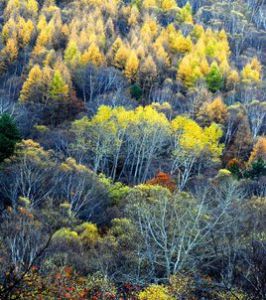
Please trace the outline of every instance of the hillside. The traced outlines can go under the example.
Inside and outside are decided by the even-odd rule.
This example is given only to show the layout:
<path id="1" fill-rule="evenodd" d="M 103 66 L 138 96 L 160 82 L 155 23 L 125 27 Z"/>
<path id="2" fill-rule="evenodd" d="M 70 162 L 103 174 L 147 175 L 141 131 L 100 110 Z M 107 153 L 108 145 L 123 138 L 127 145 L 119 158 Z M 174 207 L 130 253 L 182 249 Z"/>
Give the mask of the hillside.
<path id="1" fill-rule="evenodd" d="M 0 299 L 68 299 L 77 300 L 90 299 L 169 300 L 173 299 L 266 300 L 266 90 L 266 4 L 264 0 L 63 0 L 0 0 L 0 258 Z"/>

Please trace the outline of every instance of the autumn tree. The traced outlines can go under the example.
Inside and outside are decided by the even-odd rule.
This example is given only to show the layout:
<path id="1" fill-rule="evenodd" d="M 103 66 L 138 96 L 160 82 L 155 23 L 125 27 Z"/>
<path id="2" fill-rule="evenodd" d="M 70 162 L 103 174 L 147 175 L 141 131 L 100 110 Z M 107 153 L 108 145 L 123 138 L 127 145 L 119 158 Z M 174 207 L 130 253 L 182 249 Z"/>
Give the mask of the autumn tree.
<path id="1" fill-rule="evenodd" d="M 261 73 L 262 67 L 260 63 L 257 58 L 253 58 L 248 64 L 246 64 L 241 73 L 243 82 L 248 84 L 253 83 L 257 83 L 261 81 Z"/>
<path id="2" fill-rule="evenodd" d="M 220 161 L 220 157 L 223 149 L 223 145 L 219 143 L 219 141 L 223 133 L 221 129 L 217 124 L 213 123 L 208 127 L 202 128 L 194 121 L 183 116 L 177 116 L 172 122 L 171 124 L 173 136 L 174 147 L 172 151 L 172 159 L 173 159 L 171 171 L 172 174 L 177 173 L 178 179 L 178 186 L 181 191 L 184 188 L 188 181 L 200 158 L 205 157 L 205 164 L 209 158 L 212 162 L 216 163 Z"/>
<path id="3" fill-rule="evenodd" d="M 209 124 L 213 122 L 214 122 L 218 124 L 225 124 L 227 120 L 228 116 L 228 110 L 221 97 L 216 97 L 212 102 L 208 103 L 204 103 L 200 109 L 197 116 L 197 119 L 204 124 Z"/>
<path id="4" fill-rule="evenodd" d="M 20 99 L 22 102 L 33 101 L 41 101 L 39 102 L 45 101 L 48 95 L 45 90 L 48 89 L 49 84 L 52 77 L 51 71 L 48 67 L 42 70 L 39 65 L 35 64 L 31 69 L 28 75 L 28 79 L 24 82 L 20 95 Z"/>
<path id="5" fill-rule="evenodd" d="M 99 48 L 95 43 L 91 44 L 87 51 L 84 52 L 81 56 L 81 63 L 84 65 L 90 63 L 98 67 L 102 65 L 104 61 L 104 57 Z"/>
<path id="6" fill-rule="evenodd" d="M 127 110 L 123 107 L 119 107 L 112 109 L 106 106 L 99 107 L 97 114 L 90 120 L 86 117 L 73 123 L 72 129 L 77 137 L 77 144 L 73 145 L 77 155 L 82 155 L 79 159 L 88 151 L 92 151 L 93 155 L 93 160 L 92 167 L 95 172 L 103 172 L 115 179 L 124 177 L 131 182 L 144 182 L 148 178 L 152 165 L 160 154 L 169 135 L 169 123 L 166 117 L 161 113 L 159 113 L 150 106 L 144 108 L 140 107 L 135 110 Z M 122 169 L 118 168 L 119 164 L 122 164 Z M 79 149 L 83 149 L 80 153 Z M 90 138 L 91 142 L 88 142 Z"/>
<path id="7" fill-rule="evenodd" d="M 145 183 L 148 185 L 159 185 L 168 189 L 172 192 L 176 189 L 176 185 L 174 181 L 169 174 L 162 172 L 158 172 L 155 177 Z"/>
<path id="8" fill-rule="evenodd" d="M 191 24 L 193 23 L 192 8 L 190 2 L 187 2 L 183 7 L 178 9 L 177 18 L 177 20 L 181 23 L 185 22 L 183 23 Z"/>
<path id="9" fill-rule="evenodd" d="M 125 75 L 128 79 L 133 80 L 135 79 L 139 68 L 139 61 L 137 56 L 134 51 L 131 51 L 131 52 L 127 59 L 125 66 L 125 72 L 124 70 Z"/>
<path id="10" fill-rule="evenodd" d="M 250 156 L 249 159 L 249 164 L 259 159 L 265 160 L 266 162 L 266 138 L 262 136 L 263 137 L 259 137 L 258 140 L 254 146 Z"/>

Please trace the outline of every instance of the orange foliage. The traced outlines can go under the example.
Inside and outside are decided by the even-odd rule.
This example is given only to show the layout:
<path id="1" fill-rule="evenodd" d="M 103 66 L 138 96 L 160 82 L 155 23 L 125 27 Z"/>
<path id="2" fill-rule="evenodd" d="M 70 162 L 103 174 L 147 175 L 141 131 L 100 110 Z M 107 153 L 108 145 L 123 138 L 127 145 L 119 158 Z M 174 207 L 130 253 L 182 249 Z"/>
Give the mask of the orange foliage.
<path id="1" fill-rule="evenodd" d="M 147 180 L 147 184 L 152 185 L 159 185 L 168 189 L 172 192 L 176 189 L 176 185 L 172 178 L 171 177 L 168 173 L 160 172 L 158 172 L 154 178 L 148 181 Z"/>

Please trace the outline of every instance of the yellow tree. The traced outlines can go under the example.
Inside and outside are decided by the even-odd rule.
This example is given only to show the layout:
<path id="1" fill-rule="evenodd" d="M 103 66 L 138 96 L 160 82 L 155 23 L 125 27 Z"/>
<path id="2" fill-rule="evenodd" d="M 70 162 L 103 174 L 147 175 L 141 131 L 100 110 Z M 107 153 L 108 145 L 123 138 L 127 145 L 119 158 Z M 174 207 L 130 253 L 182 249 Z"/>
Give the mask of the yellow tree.
<path id="1" fill-rule="evenodd" d="M 139 14 L 140 14 L 138 9 L 136 5 L 133 5 L 131 9 L 130 14 L 128 20 L 128 24 L 132 26 L 136 25 L 138 22 Z"/>
<path id="2" fill-rule="evenodd" d="M 128 79 L 133 80 L 135 79 L 139 68 L 139 60 L 134 50 L 132 50 L 126 62 L 125 69 L 124 73 Z"/>
<path id="3" fill-rule="evenodd" d="M 123 44 L 122 44 L 117 51 L 114 58 L 114 65 L 119 68 L 121 69 L 125 69 L 124 68 L 130 55 L 130 50 Z"/>
<path id="4" fill-rule="evenodd" d="M 148 18 L 143 24 L 141 30 L 141 37 L 143 41 L 147 44 L 151 44 L 150 43 L 156 35 L 158 31 L 158 27 L 156 21 L 150 18 Z"/>
<path id="5" fill-rule="evenodd" d="M 161 7 L 163 11 L 167 11 L 179 8 L 177 6 L 177 4 L 175 0 L 162 0 L 160 1 L 161 3 Z"/>
<path id="6" fill-rule="evenodd" d="M 178 52 L 182 53 L 189 52 L 193 49 L 192 48 L 193 45 L 191 40 L 190 37 L 184 37 L 180 31 L 177 32 L 171 24 L 168 28 L 169 32 L 169 38 L 168 40 L 171 51 L 175 52 L 174 53 Z"/>
<path id="7" fill-rule="evenodd" d="M 253 148 L 253 149 L 250 156 L 249 161 L 248 163 L 250 164 L 255 161 L 259 159 L 262 159 L 266 161 L 266 137 L 262 136 L 260 137 L 259 137 L 257 142 Z"/>
<path id="8" fill-rule="evenodd" d="M 24 47 L 29 44 L 30 41 L 32 37 L 35 27 L 32 21 L 30 20 L 25 21 L 25 19 L 21 17 L 20 17 L 18 21 L 18 31 L 21 42 L 21 46 Z"/>
<path id="9" fill-rule="evenodd" d="M 198 120 L 203 124 L 209 124 L 213 122 L 220 124 L 225 124 L 226 121 L 228 116 L 228 110 L 221 97 L 216 97 L 211 103 L 207 103 L 202 106 L 197 116 Z"/>
<path id="10" fill-rule="evenodd" d="M 37 16 L 38 11 L 39 7 L 38 2 L 35 0 L 26 0 L 26 8 L 29 13 L 33 16 L 35 16 L 33 17 Z"/>
<path id="11" fill-rule="evenodd" d="M 187 2 L 186 5 L 181 8 L 179 8 L 177 16 L 177 20 L 180 22 L 183 22 L 188 24 L 192 24 L 193 22 L 192 12 L 192 8 L 189 2 Z"/>
<path id="12" fill-rule="evenodd" d="M 242 79 L 242 81 L 245 83 L 257 83 L 261 81 L 261 74 L 262 68 L 261 64 L 257 58 L 253 58 L 250 63 L 246 64 L 241 73 Z"/>
<path id="13" fill-rule="evenodd" d="M 20 94 L 20 101 L 24 102 L 28 100 L 29 99 L 31 94 L 34 89 L 39 89 L 39 83 L 41 82 L 42 78 L 42 71 L 39 65 L 37 65 L 37 64 L 33 66 L 30 71 L 27 79 L 24 83 Z"/>
<path id="14" fill-rule="evenodd" d="M 2 32 L 1 34 L 3 42 L 6 43 L 8 39 L 13 37 L 13 38 L 17 39 L 18 32 L 17 31 L 17 24 L 14 18 L 11 17 L 3 26 L 2 28 Z"/>
<path id="15" fill-rule="evenodd" d="M 187 88 L 192 87 L 193 87 L 196 82 L 198 79 L 203 77 L 203 73 L 201 67 L 201 63 L 199 57 L 196 56 L 198 55 L 191 54 L 187 54 L 180 62 L 178 67 L 177 78 L 182 80 Z M 204 66 L 205 68 L 205 63 Z"/>
<path id="16" fill-rule="evenodd" d="M 228 73 L 226 79 L 226 85 L 227 89 L 231 89 L 229 90 L 235 89 L 236 85 L 240 82 L 240 78 L 239 74 L 237 70 L 231 69 Z"/>
<path id="17" fill-rule="evenodd" d="M 64 59 L 66 63 L 72 67 L 76 67 L 80 62 L 81 56 L 81 54 L 78 48 L 77 42 L 73 39 L 70 39 L 70 40 L 68 44 L 64 53 Z"/>
<path id="18" fill-rule="evenodd" d="M 9 63 L 10 63 L 14 62 L 17 58 L 18 54 L 18 46 L 16 40 L 12 38 L 9 38 L 7 41 L 6 45 L 2 52 L 3 55 L 5 56 Z"/>
<path id="19" fill-rule="evenodd" d="M 91 44 L 87 51 L 84 52 L 81 56 L 81 63 L 84 65 L 90 63 L 98 67 L 102 65 L 104 61 L 104 57 L 99 48 L 94 42 L 93 44 Z"/>
<path id="20" fill-rule="evenodd" d="M 154 44 L 154 48 L 156 56 L 157 59 L 160 64 L 165 67 L 170 67 L 171 63 L 170 57 L 169 56 L 167 52 L 162 44 L 158 39 Z"/>
<path id="21" fill-rule="evenodd" d="M 22 89 L 20 93 L 20 101 L 23 102 L 42 102 L 47 101 L 48 98 L 49 100 L 49 86 L 53 76 L 53 73 L 51 68 L 46 66 L 42 70 L 41 67 L 37 64 L 35 64 L 31 69 L 28 76 L 27 80 L 23 83 Z"/>
<path id="22" fill-rule="evenodd" d="M 178 186 L 180 190 L 183 190 L 192 174 L 195 164 L 200 160 L 206 163 L 212 162 L 216 163 L 220 161 L 220 157 L 223 149 L 223 145 L 219 143 L 219 141 L 223 134 L 221 128 L 217 124 L 213 123 L 208 127 L 202 128 L 195 121 L 183 116 L 177 116 L 171 123 L 172 130 L 175 144 L 172 153 L 173 160 L 171 173 L 178 175 Z"/>

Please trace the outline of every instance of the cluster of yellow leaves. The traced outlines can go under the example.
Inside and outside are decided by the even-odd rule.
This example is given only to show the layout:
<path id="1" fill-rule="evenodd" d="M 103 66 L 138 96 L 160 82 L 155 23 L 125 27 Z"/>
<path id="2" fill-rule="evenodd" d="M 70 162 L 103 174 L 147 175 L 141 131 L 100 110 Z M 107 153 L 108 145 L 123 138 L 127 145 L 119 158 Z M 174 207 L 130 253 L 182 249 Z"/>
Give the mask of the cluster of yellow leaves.
<path id="1" fill-rule="evenodd" d="M 98 124 L 107 123 L 109 128 L 115 128 L 116 132 L 120 128 L 126 128 L 131 125 L 138 124 L 148 124 L 151 126 L 165 126 L 165 127 L 169 126 L 169 122 L 164 114 L 157 112 L 151 105 L 144 107 L 140 106 L 133 110 L 127 110 L 123 107 L 117 107 L 112 109 L 111 107 L 105 106 L 100 107 L 97 114 L 91 120 L 92 124 Z M 111 126 L 111 123 L 116 124 L 116 125 Z M 141 129 L 144 130 L 145 128 Z"/>
<path id="2" fill-rule="evenodd" d="M 34 34 L 35 26 L 35 21 L 38 10 L 38 2 L 35 0 L 25 0 L 21 1 L 13 0 L 7 1 L 7 5 L 4 11 L 5 22 L 2 28 L 1 36 L 3 42 L 5 46 L 2 50 L 1 53 L 6 59 L 9 64 L 16 60 L 19 52 L 19 48 L 23 48 L 29 44 Z"/>
<path id="3" fill-rule="evenodd" d="M 258 138 L 258 140 L 254 146 L 254 147 L 251 153 L 249 160 L 249 164 L 259 159 L 259 158 L 265 160 L 266 162 L 266 137 L 264 136 L 262 136 Z"/>
<path id="4" fill-rule="evenodd" d="M 203 128 L 199 126 L 196 122 L 190 119 L 183 116 L 177 116 L 171 123 L 172 129 L 178 140 L 178 144 L 185 153 L 192 153 L 195 155 L 199 156 L 201 153 L 206 152 L 210 154 L 213 160 L 218 160 L 222 153 L 223 145 L 218 143 L 222 135 L 222 130 L 217 124 L 213 123 L 208 127 Z"/>
<path id="5" fill-rule="evenodd" d="M 32 55 L 33 59 L 39 59 L 45 57 L 45 55 L 49 50 L 53 50 L 56 46 L 56 45 L 64 35 L 64 30 L 65 28 L 62 22 L 61 15 L 61 10 L 52 4 L 49 6 L 44 6 L 39 17 L 37 27 L 38 31 L 38 35 L 35 46 L 33 50 Z"/>
<path id="6" fill-rule="evenodd" d="M 209 122 L 214 122 L 220 124 L 225 124 L 226 121 L 228 116 L 228 110 L 221 97 L 216 97 L 212 102 L 208 103 L 204 103 L 201 107 L 197 116 L 200 121 L 202 121 L 202 123 L 206 124 Z"/>
<path id="7" fill-rule="evenodd" d="M 262 73 L 262 68 L 261 64 L 258 60 L 257 58 L 253 58 L 250 63 L 247 64 L 243 69 L 241 73 L 242 79 L 243 82 L 248 83 L 257 83 L 261 81 L 261 75 L 262 77 L 261 71 Z"/>
<path id="8" fill-rule="evenodd" d="M 146 9 L 160 9 L 164 11 L 175 10 L 178 8 L 177 4 L 175 0 L 144 0 L 142 4 L 143 8 Z"/>
<path id="9" fill-rule="evenodd" d="M 48 66 L 42 68 L 37 64 L 32 67 L 30 71 L 27 79 L 24 83 L 20 95 L 20 101 L 24 102 L 27 101 L 40 101 L 40 102 L 48 100 L 50 98 L 57 100 L 63 97 L 63 98 L 67 96 L 69 92 L 69 87 L 67 83 L 68 80 L 69 82 L 68 73 L 64 73 L 65 69 L 63 65 L 58 65 L 58 68 L 53 69 Z M 34 95 L 39 95 L 43 99 L 34 99 Z"/>
<path id="10" fill-rule="evenodd" d="M 149 83 L 165 69 L 178 66 L 177 77 L 188 87 L 192 87 L 200 78 L 204 79 L 211 69 L 211 64 L 215 61 L 221 73 L 225 76 L 236 79 L 238 74 L 230 71 L 229 60 L 230 52 L 226 33 L 222 31 L 205 30 L 202 26 L 193 24 L 192 11 L 189 3 L 182 7 L 178 7 L 175 0 L 150 0 L 138 1 L 130 5 L 124 5 L 118 0 L 114 1 L 106 0 L 102 1 L 96 0 L 85 0 L 72 3 L 77 13 L 73 14 L 69 11 L 71 17 L 66 23 L 62 21 L 60 8 L 52 1 L 45 3 L 40 12 L 37 28 L 38 34 L 35 46 L 32 55 L 32 64 L 37 63 L 44 66 L 57 59 L 62 59 L 61 54 L 54 50 L 61 44 L 66 44 L 66 48 L 62 51 L 66 65 L 72 70 L 91 64 L 97 67 L 110 64 L 122 70 L 127 78 L 132 82 Z M 186 35 L 176 28 L 174 22 L 165 27 L 159 24 L 156 17 L 157 13 L 161 11 L 167 12 L 175 10 L 177 23 L 187 23 L 191 25 L 191 29 Z M 122 39 L 115 31 L 114 26 L 117 11 L 126 18 L 130 30 L 129 34 Z M 29 19 L 24 22 L 22 20 L 19 27 L 22 35 L 21 44 L 26 45 L 30 40 L 35 30 Z M 7 45 L 13 55 L 10 60 L 17 56 L 17 42 L 8 41 Z M 3 29 L 3 36 L 10 36 L 9 30 L 12 24 Z M 35 7 L 32 2 L 29 7 Z"/>
<path id="11" fill-rule="evenodd" d="M 81 164 L 77 163 L 77 161 L 73 158 L 67 158 L 65 162 L 63 162 L 60 166 L 60 170 L 64 172 L 74 172 L 85 173 L 84 177 L 85 175 L 86 177 L 86 173 L 90 173 L 91 171 L 85 166 Z"/>
<path id="12" fill-rule="evenodd" d="M 52 1 L 46 1 L 40 12 L 37 21 L 38 3 L 34 0 L 9 0 L 4 14 L 8 18 L 3 27 L 2 38 L 5 44 L 4 53 L 10 62 L 14 61 L 18 55 L 20 47 L 24 47 L 32 41 L 32 37 L 37 34 L 36 43 L 32 53 L 31 65 L 37 64 L 45 66 L 50 64 L 57 60 L 63 60 L 71 70 L 91 64 L 97 67 L 110 64 L 122 70 L 129 81 L 148 84 L 167 68 L 177 68 L 177 78 L 183 82 L 186 87 L 193 87 L 198 80 L 204 80 L 210 71 L 214 62 L 224 78 L 228 77 L 228 82 L 239 82 L 237 70 L 230 70 L 229 60 L 230 52 L 226 33 L 222 30 L 214 31 L 193 23 L 191 7 L 189 3 L 182 7 L 178 7 L 175 0 L 150 0 L 138 1 L 130 5 L 123 5 L 120 0 L 112 1 L 86 0 L 74 2 L 73 6 L 78 13 L 74 14 L 66 8 L 66 10 L 71 16 L 68 21 L 62 22 L 61 9 Z M 242 70 L 242 81 L 259 80 L 261 71 L 258 61 L 254 60 Z M 127 21 L 130 31 L 123 39 L 115 32 L 115 21 L 118 11 Z M 175 11 L 177 19 L 166 27 L 159 24 L 156 17 L 159 11 Z M 185 34 L 175 26 L 176 22 L 181 23 L 190 23 L 190 31 Z M 63 51 L 56 51 L 62 45 L 67 45 Z"/>
<path id="13" fill-rule="evenodd" d="M 192 48 L 193 45 L 190 37 L 184 37 L 181 32 L 176 30 L 173 25 L 169 25 L 167 29 L 168 33 L 168 40 L 169 46 L 171 51 L 175 53 L 184 53 L 189 52 L 193 49 Z"/>
<path id="14" fill-rule="evenodd" d="M 100 239 L 100 235 L 97 227 L 94 223 L 85 222 L 73 229 L 67 228 L 62 228 L 55 232 L 53 236 L 53 240 L 56 241 L 64 240 L 68 242 L 81 243 L 85 246 L 92 246 Z"/>
<path id="15" fill-rule="evenodd" d="M 52 165 L 53 165 L 52 157 L 52 153 L 53 152 L 44 150 L 40 145 L 40 144 L 30 139 L 26 140 L 22 140 L 22 142 L 18 144 L 16 155 L 15 159 L 21 160 L 25 162 L 25 161 L 29 161 L 41 167 L 46 167 L 46 168 Z"/>
<path id="16" fill-rule="evenodd" d="M 203 78 L 208 74 L 211 69 L 209 63 L 210 60 L 221 72 L 225 76 L 229 73 L 230 67 L 228 62 L 230 54 L 229 44 L 227 38 L 225 31 L 223 30 L 217 32 L 207 29 L 206 31 L 201 27 L 198 24 L 197 27 L 195 25 L 195 31 L 191 34 L 197 36 L 197 42 L 191 45 L 190 49 L 187 47 L 187 53 L 181 60 L 178 67 L 177 78 L 182 80 L 187 87 L 191 87 L 195 84 L 198 79 Z M 230 73 L 235 76 L 237 75 Z"/>
<path id="17" fill-rule="evenodd" d="M 199 156 L 204 152 L 209 154 L 213 160 L 218 160 L 223 151 L 223 145 L 218 143 L 222 135 L 222 130 L 217 124 L 213 123 L 208 127 L 202 128 L 193 120 L 184 116 L 178 116 L 170 122 L 163 113 L 159 112 L 152 105 L 144 107 L 139 107 L 134 110 L 126 110 L 125 108 L 121 107 L 112 108 L 107 106 L 101 106 L 95 116 L 90 120 L 86 117 L 80 120 L 74 121 L 72 128 L 76 133 L 90 130 L 90 128 L 97 128 L 97 134 L 110 137 L 110 146 L 113 147 L 117 143 L 121 143 L 119 141 L 125 132 L 130 135 L 138 135 L 142 132 L 148 132 L 157 128 L 163 129 L 165 135 L 172 135 L 178 145 L 178 152 L 181 148 L 183 153 L 192 154 Z"/>
<path id="18" fill-rule="evenodd" d="M 166 287 L 161 285 L 155 285 L 155 284 L 146 288 L 146 289 L 139 293 L 138 298 L 140 300 L 173 300 L 174 298 L 170 296 Z"/>

